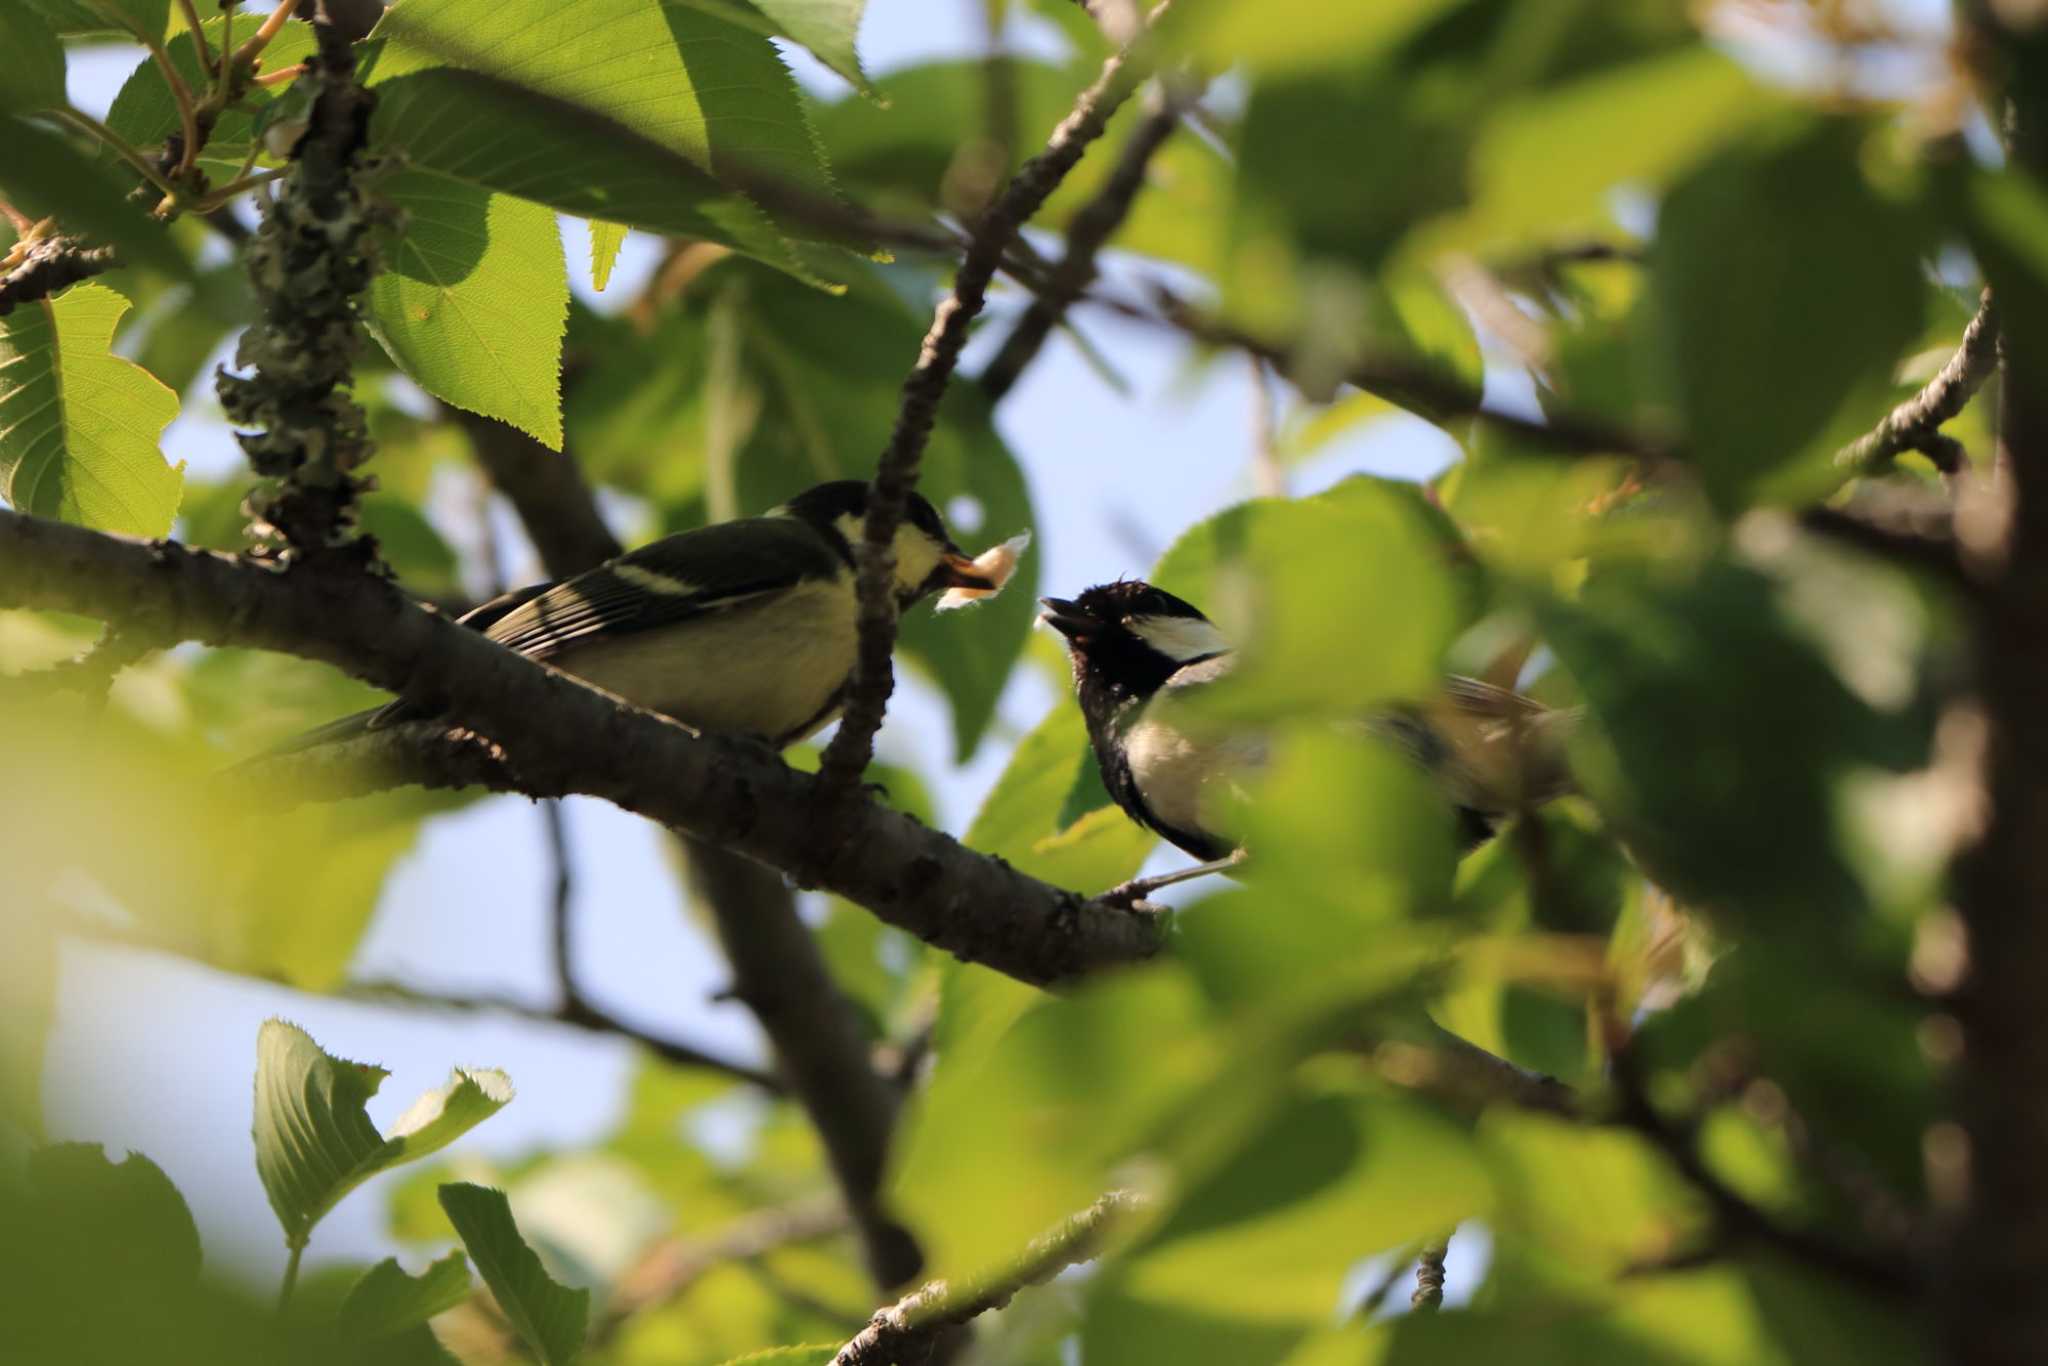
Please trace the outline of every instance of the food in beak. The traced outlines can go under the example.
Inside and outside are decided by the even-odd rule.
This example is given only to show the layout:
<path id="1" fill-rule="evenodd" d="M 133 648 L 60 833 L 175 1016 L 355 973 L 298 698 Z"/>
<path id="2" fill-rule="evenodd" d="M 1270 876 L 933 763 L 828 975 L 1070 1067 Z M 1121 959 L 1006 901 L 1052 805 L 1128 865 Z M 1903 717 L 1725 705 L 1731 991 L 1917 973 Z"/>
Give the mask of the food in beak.
<path id="1" fill-rule="evenodd" d="M 1012 576 L 1024 550 L 1030 545 L 1031 533 L 1026 531 L 970 560 L 958 552 L 949 553 L 942 561 L 940 582 L 948 587 L 935 604 L 938 611 L 946 611 L 991 597 L 1000 592 Z"/>

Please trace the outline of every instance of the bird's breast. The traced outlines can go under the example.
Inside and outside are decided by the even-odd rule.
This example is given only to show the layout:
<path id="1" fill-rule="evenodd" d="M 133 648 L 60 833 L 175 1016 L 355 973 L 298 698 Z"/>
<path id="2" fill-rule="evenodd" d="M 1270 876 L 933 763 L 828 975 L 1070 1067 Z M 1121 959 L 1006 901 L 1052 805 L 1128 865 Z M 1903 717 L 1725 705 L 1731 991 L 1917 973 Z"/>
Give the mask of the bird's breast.
<path id="1" fill-rule="evenodd" d="M 835 714 L 838 695 L 852 671 L 857 652 L 857 608 L 850 574 L 840 579 L 809 581 L 783 592 L 706 613 L 681 626 L 621 636 L 583 646 L 552 662 L 603 688 L 700 729 L 751 734 L 787 744 L 823 726 Z"/>
<path id="2" fill-rule="evenodd" d="M 1219 802 L 1231 784 L 1262 760 L 1262 747 L 1248 736 L 1217 740 L 1198 740 L 1156 715 L 1156 707 L 1141 715 L 1123 735 L 1124 758 L 1140 798 L 1160 822 L 1186 832 L 1207 833 L 1215 831 Z"/>

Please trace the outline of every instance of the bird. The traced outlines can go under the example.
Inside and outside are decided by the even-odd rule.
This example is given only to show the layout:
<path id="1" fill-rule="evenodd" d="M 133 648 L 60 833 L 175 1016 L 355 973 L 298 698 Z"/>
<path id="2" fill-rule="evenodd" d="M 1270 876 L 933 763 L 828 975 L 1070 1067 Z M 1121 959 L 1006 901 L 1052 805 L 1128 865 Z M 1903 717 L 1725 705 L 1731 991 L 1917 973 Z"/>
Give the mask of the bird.
<path id="1" fill-rule="evenodd" d="M 1089 588 L 1073 599 L 1042 598 L 1040 621 L 1066 638 L 1077 699 L 1105 787 L 1126 815 L 1204 863 L 1171 879 L 1227 868 L 1243 856 L 1237 839 L 1215 825 L 1217 791 L 1263 764 L 1266 740 L 1255 732 L 1193 733 L 1177 725 L 1168 707 L 1227 677 L 1237 658 L 1233 645 L 1195 605 L 1145 581 L 1126 579 Z M 1445 679 L 1441 696 L 1422 703 L 1385 706 L 1360 719 L 1366 729 L 1395 745 L 1435 777 L 1456 817 L 1463 847 L 1476 847 L 1510 812 L 1562 795 L 1569 787 L 1562 742 L 1577 719 L 1576 711 L 1554 709 L 1479 679 L 1455 676 Z"/>
<path id="2" fill-rule="evenodd" d="M 782 749 L 819 731 L 839 714 L 851 684 L 859 637 L 855 547 L 862 536 L 870 486 L 858 479 L 817 484 L 763 515 L 709 525 L 665 537 L 567 579 L 523 587 L 479 605 L 458 620 L 504 646 L 697 729 L 738 734 Z M 952 596 L 983 596 L 998 590 L 1011 564 L 980 565 L 957 547 L 933 504 L 912 492 L 893 541 L 895 600 L 900 611 L 943 589 Z M 320 727 L 270 752 L 288 753 L 435 715 L 422 703 L 402 698 Z"/>

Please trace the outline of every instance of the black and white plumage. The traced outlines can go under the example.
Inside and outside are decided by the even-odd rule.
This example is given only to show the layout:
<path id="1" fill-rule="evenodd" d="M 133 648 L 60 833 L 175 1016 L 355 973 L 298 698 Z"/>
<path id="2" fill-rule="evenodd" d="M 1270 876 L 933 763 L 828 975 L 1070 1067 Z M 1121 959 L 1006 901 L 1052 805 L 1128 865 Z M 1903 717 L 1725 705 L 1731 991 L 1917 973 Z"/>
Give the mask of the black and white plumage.
<path id="1" fill-rule="evenodd" d="M 1077 696 L 1104 784 L 1128 816 L 1205 862 L 1222 859 L 1238 850 L 1237 840 L 1212 826 L 1219 792 L 1265 761 L 1264 738 L 1250 732 L 1197 737 L 1174 724 L 1170 708 L 1227 675 L 1235 661 L 1232 645 L 1197 607 L 1143 581 L 1128 580 L 1092 587 L 1072 600 L 1045 598 L 1040 620 L 1066 636 Z M 1502 816 L 1568 790 L 1560 742 L 1575 718 L 1474 678 L 1448 678 L 1441 697 L 1422 704 L 1386 708 L 1361 720 L 1368 729 L 1393 743 L 1436 777 L 1455 812 L 1467 846 L 1487 839 Z"/>
<path id="2" fill-rule="evenodd" d="M 781 748 L 806 737 L 836 718 L 851 680 L 858 640 L 855 552 L 866 513 L 867 484 L 847 479 L 816 486 L 763 516 L 712 525 L 666 537 L 568 579 L 515 590 L 469 611 L 461 620 L 506 647 L 699 729 L 748 734 Z M 933 505 L 913 493 L 895 538 L 896 598 L 903 609 L 943 588 L 991 590 L 996 586 L 953 542 Z M 402 699 L 309 733 L 294 749 L 432 715 L 416 703 Z"/>

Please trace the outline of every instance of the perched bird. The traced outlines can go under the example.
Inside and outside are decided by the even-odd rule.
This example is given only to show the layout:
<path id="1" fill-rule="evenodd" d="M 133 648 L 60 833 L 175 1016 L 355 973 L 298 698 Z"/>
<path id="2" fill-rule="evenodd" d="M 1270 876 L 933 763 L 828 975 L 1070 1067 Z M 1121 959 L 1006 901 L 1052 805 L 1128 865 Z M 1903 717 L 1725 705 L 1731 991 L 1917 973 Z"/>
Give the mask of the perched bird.
<path id="1" fill-rule="evenodd" d="M 1066 637 L 1079 702 L 1104 784 L 1126 814 L 1200 860 L 1221 861 L 1235 855 L 1238 841 L 1213 826 L 1216 790 L 1265 760 L 1265 741 L 1255 733 L 1197 736 L 1176 725 L 1165 707 L 1226 676 L 1235 661 L 1232 645 L 1195 606 L 1146 582 L 1127 580 L 1089 588 L 1072 601 L 1045 597 L 1040 620 Z M 1577 713 L 1553 710 L 1509 690 L 1469 678 L 1448 678 L 1441 697 L 1420 705 L 1388 707 L 1362 720 L 1370 730 L 1397 745 L 1436 777 L 1454 808 L 1467 848 L 1486 839 L 1505 814 L 1568 790 L 1561 743 Z"/>
<path id="2" fill-rule="evenodd" d="M 711 525 L 666 537 L 565 580 L 514 590 L 477 607 L 460 620 L 507 647 L 697 728 L 752 735 L 780 748 L 805 738 L 831 721 L 842 708 L 856 660 L 858 611 L 854 549 L 862 534 L 869 486 L 844 480 L 817 485 L 762 516 Z M 902 609 L 941 589 L 978 597 L 998 590 L 1009 566 L 985 568 L 958 550 L 934 506 L 913 493 L 894 540 L 896 598 Z M 417 703 L 401 699 L 310 732 L 285 748 L 300 749 L 433 714 Z"/>

